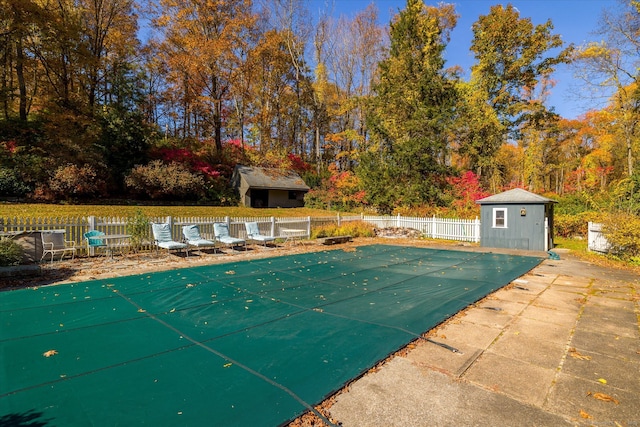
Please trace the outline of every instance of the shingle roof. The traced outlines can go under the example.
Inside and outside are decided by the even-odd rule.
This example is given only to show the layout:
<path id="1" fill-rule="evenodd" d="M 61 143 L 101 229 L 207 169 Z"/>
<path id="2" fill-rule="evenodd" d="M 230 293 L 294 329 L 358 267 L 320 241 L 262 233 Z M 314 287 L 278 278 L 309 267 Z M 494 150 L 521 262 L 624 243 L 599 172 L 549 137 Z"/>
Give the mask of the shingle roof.
<path id="1" fill-rule="evenodd" d="M 250 188 L 261 189 L 299 190 L 306 191 L 310 189 L 304 182 L 297 173 L 290 171 L 283 171 L 275 169 L 237 165 L 236 172 L 240 174 Z"/>
<path id="2" fill-rule="evenodd" d="M 476 203 L 481 204 L 516 203 L 557 203 L 557 201 L 535 194 L 520 188 L 516 188 L 504 192 L 477 200 Z"/>

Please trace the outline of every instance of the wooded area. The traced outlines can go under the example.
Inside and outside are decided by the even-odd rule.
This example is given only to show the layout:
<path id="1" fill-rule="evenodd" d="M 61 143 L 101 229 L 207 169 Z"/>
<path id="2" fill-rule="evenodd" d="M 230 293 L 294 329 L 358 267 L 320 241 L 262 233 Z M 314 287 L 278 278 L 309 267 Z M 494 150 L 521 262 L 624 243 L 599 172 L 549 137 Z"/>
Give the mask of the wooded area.
<path id="1" fill-rule="evenodd" d="M 383 213 L 444 207 L 475 211 L 475 198 L 517 186 L 536 192 L 574 198 L 587 208 L 617 208 L 633 214 L 640 213 L 638 50 L 640 46 L 640 14 L 636 0 L 620 1 L 603 14 L 596 42 L 566 47 L 550 22 L 534 23 L 512 6 L 495 5 L 474 23 L 471 51 L 475 58 L 470 77 L 464 78 L 457 64 L 445 64 L 443 54 L 458 18 L 453 4 L 427 5 L 421 0 L 409 0 L 388 27 L 379 25 L 377 8 L 371 4 L 352 18 L 323 15 L 312 19 L 304 0 L 0 0 L 0 195 L 41 200 L 81 200 L 107 197 L 195 201 L 220 205 L 236 203 L 227 181 L 236 163 L 298 170 L 311 188 L 306 206 L 376 210 Z M 573 121 L 559 116 L 546 105 L 556 66 L 570 63 L 585 87 L 607 89 L 613 94 L 605 108 L 594 110 Z"/>

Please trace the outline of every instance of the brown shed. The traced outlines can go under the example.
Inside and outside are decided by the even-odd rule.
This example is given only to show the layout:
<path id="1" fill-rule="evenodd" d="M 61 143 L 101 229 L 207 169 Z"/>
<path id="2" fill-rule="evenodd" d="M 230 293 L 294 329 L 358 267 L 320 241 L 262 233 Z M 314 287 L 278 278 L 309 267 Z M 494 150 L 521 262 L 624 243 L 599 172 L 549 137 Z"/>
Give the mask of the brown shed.
<path id="1" fill-rule="evenodd" d="M 283 171 L 276 169 L 236 165 L 231 180 L 231 184 L 239 193 L 241 206 L 260 208 L 291 207 L 304 207 L 304 196 L 310 189 L 298 174 L 292 171 Z"/>

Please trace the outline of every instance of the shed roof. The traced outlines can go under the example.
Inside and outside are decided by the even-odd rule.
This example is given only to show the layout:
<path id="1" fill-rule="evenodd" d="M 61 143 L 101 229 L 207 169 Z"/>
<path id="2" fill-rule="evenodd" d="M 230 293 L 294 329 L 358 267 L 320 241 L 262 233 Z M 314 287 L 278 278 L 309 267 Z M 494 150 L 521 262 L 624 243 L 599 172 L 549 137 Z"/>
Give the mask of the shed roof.
<path id="1" fill-rule="evenodd" d="M 516 188 L 510 190 L 477 200 L 476 203 L 481 204 L 507 204 L 514 203 L 512 204 L 525 203 L 538 203 L 542 204 L 551 203 L 557 203 L 557 201 L 538 195 L 520 188 Z"/>
<path id="2" fill-rule="evenodd" d="M 278 169 L 272 168 L 253 167 L 247 166 L 237 165 L 234 172 L 240 175 L 241 177 L 250 188 L 263 189 L 295 190 L 306 191 L 310 189 L 298 174 L 292 171 L 282 171 Z"/>

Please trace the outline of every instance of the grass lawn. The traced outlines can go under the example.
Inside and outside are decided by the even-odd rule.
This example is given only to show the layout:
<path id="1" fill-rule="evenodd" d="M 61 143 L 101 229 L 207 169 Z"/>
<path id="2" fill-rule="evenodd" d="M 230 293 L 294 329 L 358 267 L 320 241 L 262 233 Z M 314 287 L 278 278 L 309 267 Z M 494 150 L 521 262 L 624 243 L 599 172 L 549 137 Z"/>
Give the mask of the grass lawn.
<path id="1" fill-rule="evenodd" d="M 571 250 L 573 254 L 584 260 L 594 264 L 612 268 L 619 268 L 632 270 L 640 272 L 640 266 L 636 263 L 625 261 L 610 255 L 601 254 L 594 252 L 590 252 L 588 249 L 588 241 L 585 239 L 574 239 L 558 237 L 554 237 L 554 243 L 556 248 L 562 248 Z"/>
<path id="2" fill-rule="evenodd" d="M 82 217 L 86 216 L 109 217 L 127 217 L 132 216 L 139 210 L 144 214 L 150 217 L 167 216 L 178 217 L 182 216 L 203 217 L 222 217 L 226 216 L 235 217 L 278 217 L 337 216 L 336 212 L 305 208 L 283 208 L 261 209 L 241 207 L 193 206 L 172 206 L 128 205 L 82 205 L 60 204 L 28 204 L 0 202 L 0 217 L 21 217 L 25 218 L 40 217 Z"/>

